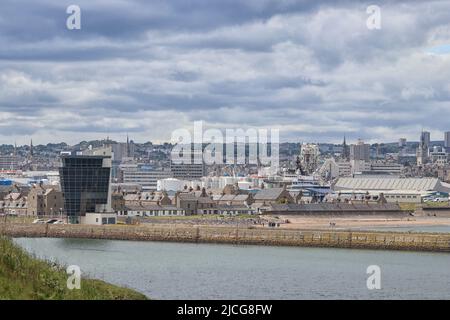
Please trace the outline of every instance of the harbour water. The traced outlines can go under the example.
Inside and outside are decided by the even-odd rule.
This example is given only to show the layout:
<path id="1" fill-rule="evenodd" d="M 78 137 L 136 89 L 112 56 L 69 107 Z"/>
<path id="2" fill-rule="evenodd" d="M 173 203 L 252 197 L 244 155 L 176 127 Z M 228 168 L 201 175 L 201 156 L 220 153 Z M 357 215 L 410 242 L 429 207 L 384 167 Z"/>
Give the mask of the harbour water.
<path id="1" fill-rule="evenodd" d="M 19 238 L 14 241 L 38 257 L 56 261 L 65 265 L 79 265 L 84 275 L 135 289 L 154 299 L 450 299 L 450 254 L 442 253 L 387 251 L 344 249 L 250 246 L 153 242 L 98 240 L 35 238 Z M 369 265 L 378 265 L 381 269 L 381 290 L 368 290 L 366 282 L 369 276 L 366 272 Z"/>

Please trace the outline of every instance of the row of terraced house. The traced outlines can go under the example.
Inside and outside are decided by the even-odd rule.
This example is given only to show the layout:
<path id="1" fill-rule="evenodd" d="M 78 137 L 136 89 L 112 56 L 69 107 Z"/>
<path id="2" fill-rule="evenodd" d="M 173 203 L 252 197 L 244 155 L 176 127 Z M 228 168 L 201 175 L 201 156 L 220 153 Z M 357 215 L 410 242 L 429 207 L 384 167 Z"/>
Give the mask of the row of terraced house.
<path id="1" fill-rule="evenodd" d="M 112 194 L 112 204 L 114 209 L 120 216 L 124 215 L 129 216 L 172 216 L 195 215 L 249 215 L 259 213 L 273 204 L 290 203 L 298 203 L 300 198 L 290 194 L 285 188 L 281 188 L 263 189 L 256 192 L 250 192 L 241 190 L 235 185 L 227 185 L 223 190 L 206 190 L 205 188 L 189 189 L 183 191 L 170 194 L 165 191 L 160 191 L 128 193 L 117 190 Z"/>

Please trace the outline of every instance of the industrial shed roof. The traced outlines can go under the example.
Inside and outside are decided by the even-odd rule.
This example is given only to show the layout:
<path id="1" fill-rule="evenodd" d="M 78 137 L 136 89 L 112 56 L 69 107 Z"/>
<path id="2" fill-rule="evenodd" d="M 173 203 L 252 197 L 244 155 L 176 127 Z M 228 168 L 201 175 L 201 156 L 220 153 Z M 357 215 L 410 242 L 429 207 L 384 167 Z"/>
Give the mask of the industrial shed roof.
<path id="1" fill-rule="evenodd" d="M 436 178 L 339 178 L 334 186 L 334 190 L 386 190 L 403 190 L 426 191 L 442 191 L 446 192 L 450 191 L 448 187 Z"/>

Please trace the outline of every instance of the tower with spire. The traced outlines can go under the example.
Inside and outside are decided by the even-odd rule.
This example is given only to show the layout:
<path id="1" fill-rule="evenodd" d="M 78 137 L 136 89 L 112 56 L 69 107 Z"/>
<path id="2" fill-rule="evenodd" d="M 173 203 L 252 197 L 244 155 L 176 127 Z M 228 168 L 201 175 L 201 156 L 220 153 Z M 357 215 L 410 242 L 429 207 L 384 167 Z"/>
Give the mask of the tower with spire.
<path id="1" fill-rule="evenodd" d="M 125 153 L 127 153 L 127 157 L 130 157 L 130 147 L 129 136 L 127 132 L 127 137 L 126 148 L 127 152 Z"/>
<path id="2" fill-rule="evenodd" d="M 349 161 L 350 157 L 350 151 L 349 147 L 346 142 L 346 137 L 344 134 L 344 138 L 342 146 L 342 154 L 341 156 L 342 160 L 347 161 Z"/>
<path id="3" fill-rule="evenodd" d="M 33 142 L 31 138 L 30 147 L 30 158 L 33 158 L 34 154 L 33 146 Z"/>

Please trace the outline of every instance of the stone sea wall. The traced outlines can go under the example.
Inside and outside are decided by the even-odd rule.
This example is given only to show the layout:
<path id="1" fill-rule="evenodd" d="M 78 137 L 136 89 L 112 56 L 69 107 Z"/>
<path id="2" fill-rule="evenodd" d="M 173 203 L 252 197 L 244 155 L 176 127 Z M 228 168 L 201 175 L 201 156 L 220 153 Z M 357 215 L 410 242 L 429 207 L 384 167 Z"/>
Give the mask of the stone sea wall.
<path id="1" fill-rule="evenodd" d="M 425 251 L 450 252 L 450 234 L 361 231 L 313 230 L 297 230 L 277 228 L 273 229 L 265 228 L 202 226 L 165 225 L 148 225 L 142 226 L 115 225 L 103 226 L 69 225 L 25 224 L 4 223 L 0 225 L 0 234 L 15 237 L 81 238 L 144 241 L 163 241 L 203 243 L 243 244 L 285 246 L 314 247 L 347 248 Z"/>

